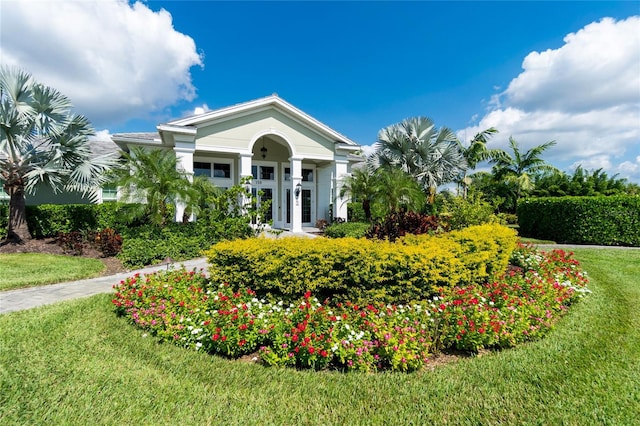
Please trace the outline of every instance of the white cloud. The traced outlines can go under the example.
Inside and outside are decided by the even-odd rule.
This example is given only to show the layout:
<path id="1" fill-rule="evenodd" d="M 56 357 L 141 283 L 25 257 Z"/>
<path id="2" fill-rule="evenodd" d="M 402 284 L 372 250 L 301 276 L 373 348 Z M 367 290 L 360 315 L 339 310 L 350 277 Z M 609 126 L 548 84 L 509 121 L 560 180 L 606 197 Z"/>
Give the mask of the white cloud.
<path id="1" fill-rule="evenodd" d="M 197 115 L 202 114 L 206 112 L 210 111 L 210 109 L 206 103 L 199 106 L 195 107 L 193 111 L 193 115 Z"/>
<path id="2" fill-rule="evenodd" d="M 557 49 L 531 53 L 523 60 L 523 72 L 512 80 L 505 91 L 493 97 L 489 110 L 476 125 L 460 131 L 459 135 L 472 135 L 489 127 L 496 127 L 500 132 L 491 145 L 506 149 L 508 137 L 512 134 L 525 150 L 553 139 L 558 143 L 544 155 L 547 160 L 560 168 L 581 164 L 588 169 L 601 167 L 612 173 L 616 173 L 616 163 L 620 167 L 640 149 L 640 36 L 640 16 L 634 16 L 621 21 L 605 18 L 565 37 L 563 46 Z"/>
<path id="3" fill-rule="evenodd" d="M 618 165 L 616 169 L 616 173 L 618 173 L 621 178 L 626 178 L 632 181 L 640 182 L 640 156 L 637 156 L 634 162 L 630 161 L 626 161 Z"/>
<path id="4" fill-rule="evenodd" d="M 151 112 L 157 112 L 181 100 L 192 101 L 196 91 L 191 81 L 190 67 L 203 65 L 193 39 L 173 29 L 171 14 L 164 10 L 153 12 L 144 3 L 137 2 L 130 5 L 126 0 L 104 0 L 99 1 L 10 1 L 1 3 L 0 57 L 3 64 L 18 66 L 33 74 L 36 79 L 59 90 L 70 98 L 78 111 L 87 116 L 95 125 L 103 125 L 127 119 L 145 117 Z"/>

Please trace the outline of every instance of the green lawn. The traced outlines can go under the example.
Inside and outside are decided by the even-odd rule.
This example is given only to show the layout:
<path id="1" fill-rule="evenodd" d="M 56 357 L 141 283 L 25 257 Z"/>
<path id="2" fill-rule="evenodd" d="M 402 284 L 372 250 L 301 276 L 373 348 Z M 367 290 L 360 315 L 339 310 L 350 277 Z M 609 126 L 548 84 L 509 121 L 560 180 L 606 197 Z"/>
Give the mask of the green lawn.
<path id="1" fill-rule="evenodd" d="M 7 424 L 336 424 L 435 424 L 470 425 L 553 424 L 582 425 L 591 424 L 636 425 L 640 406 L 640 251 L 580 249 L 576 254 L 591 276 L 592 295 L 580 302 L 546 339 L 514 349 L 470 359 L 416 374 L 369 374 L 299 371 L 274 368 L 223 359 L 165 344 L 159 345 L 112 312 L 109 294 L 0 316 L 0 424 Z"/>
<path id="2" fill-rule="evenodd" d="M 21 253 L 17 254 L 0 254 L 0 291 L 18 288 L 49 284 L 92 277 L 97 276 L 105 270 L 105 266 L 100 260 L 87 258 L 33 253 Z"/>

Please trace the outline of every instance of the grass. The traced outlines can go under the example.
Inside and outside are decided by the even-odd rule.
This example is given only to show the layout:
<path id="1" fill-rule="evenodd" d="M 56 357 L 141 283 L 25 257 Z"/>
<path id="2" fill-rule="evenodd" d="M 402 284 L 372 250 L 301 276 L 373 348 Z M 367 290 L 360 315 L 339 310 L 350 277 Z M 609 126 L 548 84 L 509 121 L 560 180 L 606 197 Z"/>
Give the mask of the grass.
<path id="1" fill-rule="evenodd" d="M 459 425 L 556 424 L 579 425 L 588 424 L 635 425 L 640 407 L 640 289 L 640 251 L 580 249 L 575 252 L 591 276 L 593 294 L 579 303 L 546 339 L 509 350 L 469 359 L 415 374 L 361 374 L 319 373 L 272 368 L 214 357 L 165 344 L 159 345 L 112 312 L 109 294 L 0 316 L 0 424 L 8 424 L 257 424 L 452 424 Z"/>
<path id="2" fill-rule="evenodd" d="M 67 256 L 30 253 L 20 253 L 16 254 L 0 254 L 0 291 L 61 282 L 86 278 L 97 276 L 105 270 L 105 266 L 100 260 L 87 258 Z"/>

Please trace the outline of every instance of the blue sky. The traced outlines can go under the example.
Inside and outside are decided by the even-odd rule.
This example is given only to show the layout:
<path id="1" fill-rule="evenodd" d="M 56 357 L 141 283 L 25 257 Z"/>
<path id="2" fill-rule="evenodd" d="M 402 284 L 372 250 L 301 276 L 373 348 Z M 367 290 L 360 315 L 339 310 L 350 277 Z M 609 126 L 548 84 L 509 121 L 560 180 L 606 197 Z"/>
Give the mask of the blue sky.
<path id="1" fill-rule="evenodd" d="M 3 2 L 0 6 L 0 60 L 24 67 L 38 78 L 68 94 L 80 112 L 86 114 L 102 135 L 128 131 L 152 131 L 158 123 L 193 113 L 195 108 L 214 109 L 278 93 L 282 98 L 364 146 L 373 144 L 380 129 L 410 116 L 425 115 L 469 140 L 478 129 L 494 125 L 502 132 L 491 143 L 502 148 L 511 134 L 526 148 L 554 139 L 559 143 L 548 158 L 554 165 L 569 171 L 578 164 L 607 170 L 640 182 L 640 20 L 640 1 L 576 2 L 269 2 L 151 1 L 137 4 L 116 0 L 83 3 L 58 0 L 50 2 Z M 20 38 L 11 30 L 17 21 L 25 23 Z"/>

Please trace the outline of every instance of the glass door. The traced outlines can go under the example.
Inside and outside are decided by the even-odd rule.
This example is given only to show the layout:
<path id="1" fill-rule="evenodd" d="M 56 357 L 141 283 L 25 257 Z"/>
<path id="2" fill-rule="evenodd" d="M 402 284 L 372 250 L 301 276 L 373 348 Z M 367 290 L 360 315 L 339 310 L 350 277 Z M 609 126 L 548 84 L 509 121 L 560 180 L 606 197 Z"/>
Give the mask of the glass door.
<path id="1" fill-rule="evenodd" d="M 260 223 L 268 223 L 274 219 L 274 203 L 275 199 L 277 178 L 276 173 L 276 163 L 264 162 L 252 164 L 252 173 L 253 177 L 252 182 L 252 194 L 256 200 L 255 207 L 260 209 L 268 200 L 270 203 L 263 217 L 258 218 Z"/>

